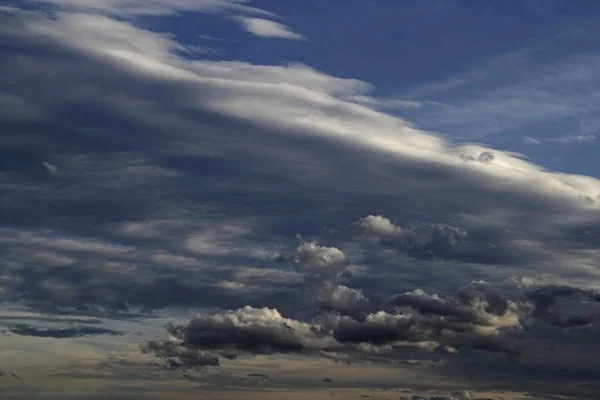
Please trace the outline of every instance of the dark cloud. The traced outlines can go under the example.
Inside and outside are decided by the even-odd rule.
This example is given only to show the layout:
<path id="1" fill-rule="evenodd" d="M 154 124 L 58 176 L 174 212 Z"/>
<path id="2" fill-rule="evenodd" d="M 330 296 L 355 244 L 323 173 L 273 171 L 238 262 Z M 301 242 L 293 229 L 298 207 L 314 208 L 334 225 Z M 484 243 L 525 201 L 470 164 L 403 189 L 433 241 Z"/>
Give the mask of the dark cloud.
<path id="1" fill-rule="evenodd" d="M 557 326 L 566 328 L 584 326 L 595 322 L 600 321 L 600 293 L 591 290 L 587 290 L 568 286 L 561 286 L 551 285 L 537 288 L 528 292 L 526 297 L 533 303 L 533 309 L 532 314 L 537 318 Z M 560 299 L 567 299 L 578 300 L 579 304 L 571 305 L 570 311 L 572 315 L 561 315 L 561 311 L 557 306 Z M 586 314 L 577 315 L 578 311 Z"/>
<path id="2" fill-rule="evenodd" d="M 485 282 L 474 282 L 458 289 L 452 298 L 442 298 L 437 295 L 430 295 L 419 289 L 412 292 L 396 295 L 390 300 L 389 305 L 400 307 L 409 307 L 423 314 L 430 315 L 438 315 L 448 317 L 464 318 L 462 319 L 475 322 L 481 320 L 477 313 L 483 307 L 484 314 L 499 316 L 504 315 L 509 309 L 509 301 L 498 289 L 493 287 Z"/>
<path id="3" fill-rule="evenodd" d="M 283 317 L 276 309 L 256 309 L 251 307 L 195 318 L 187 325 L 169 325 L 166 330 L 174 339 L 163 343 L 168 350 L 174 347 L 187 351 L 209 351 L 227 358 L 234 358 L 241 354 L 253 355 L 285 353 L 312 355 L 324 355 L 335 359 L 340 356 L 328 356 L 327 353 L 344 353 L 351 357 L 364 357 L 370 352 L 387 352 L 408 347 L 425 351 L 440 350 L 444 353 L 456 353 L 458 349 L 467 348 L 489 352 L 498 352 L 512 357 L 519 354 L 518 336 L 512 334 L 520 328 L 520 320 L 515 307 L 496 289 L 484 282 L 474 282 L 458 289 L 452 299 L 446 299 L 420 291 L 396 296 L 387 304 L 389 310 L 362 311 L 356 306 L 350 308 L 351 303 L 359 304 L 367 301 L 350 288 L 336 286 L 334 290 L 340 291 L 337 305 L 320 309 L 326 313 L 309 323 Z M 160 342 L 154 342 L 153 346 L 160 349 Z"/>
<path id="4" fill-rule="evenodd" d="M 184 347 L 168 341 L 149 341 L 140 346 L 141 351 L 146 354 L 151 354 L 164 361 L 164 367 L 171 370 L 182 369 L 186 370 L 189 369 L 196 370 L 208 366 L 217 368 L 220 364 L 219 359 L 216 355 Z"/>
<path id="5" fill-rule="evenodd" d="M 109 329 L 92 326 L 80 326 L 64 328 L 46 328 L 23 324 L 9 326 L 8 331 L 13 334 L 24 336 L 43 337 L 60 339 L 99 335 L 104 335 L 119 336 L 125 333 Z"/>

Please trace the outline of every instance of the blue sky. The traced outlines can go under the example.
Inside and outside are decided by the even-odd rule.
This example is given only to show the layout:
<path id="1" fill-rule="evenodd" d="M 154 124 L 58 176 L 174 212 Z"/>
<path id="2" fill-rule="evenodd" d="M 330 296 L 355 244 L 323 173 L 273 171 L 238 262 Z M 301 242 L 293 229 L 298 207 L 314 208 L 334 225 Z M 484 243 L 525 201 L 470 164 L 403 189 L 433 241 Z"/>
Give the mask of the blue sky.
<path id="1" fill-rule="evenodd" d="M 217 398 L 221 399 L 308 398 L 421 395 L 426 399 L 546 399 L 558 393 L 562 399 L 598 399 L 600 307 L 600 177 L 597 166 L 600 92 L 598 7 L 594 1 L 457 1 L 34 0 L 0 2 L 0 277 L 0 383 L 5 398 L 116 399 Z"/>

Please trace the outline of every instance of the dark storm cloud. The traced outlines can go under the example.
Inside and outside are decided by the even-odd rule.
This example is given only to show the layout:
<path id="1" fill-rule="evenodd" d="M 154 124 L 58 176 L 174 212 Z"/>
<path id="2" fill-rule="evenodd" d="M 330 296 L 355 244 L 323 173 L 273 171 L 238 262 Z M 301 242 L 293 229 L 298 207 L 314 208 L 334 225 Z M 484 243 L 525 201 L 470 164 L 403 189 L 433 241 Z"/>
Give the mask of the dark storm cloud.
<path id="1" fill-rule="evenodd" d="M 9 332 L 16 335 L 40 337 L 62 339 L 98 335 L 104 335 L 119 336 L 125 334 L 122 332 L 94 326 L 79 326 L 64 328 L 48 328 L 22 324 L 16 324 L 18 325 L 13 325 L 8 328 Z"/>

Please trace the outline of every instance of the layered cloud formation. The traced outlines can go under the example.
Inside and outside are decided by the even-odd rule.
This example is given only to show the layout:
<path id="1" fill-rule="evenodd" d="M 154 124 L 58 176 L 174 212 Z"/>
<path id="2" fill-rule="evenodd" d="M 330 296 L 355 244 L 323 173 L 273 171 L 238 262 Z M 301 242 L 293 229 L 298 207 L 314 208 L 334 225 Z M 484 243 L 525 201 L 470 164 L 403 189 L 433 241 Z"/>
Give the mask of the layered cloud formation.
<path id="1" fill-rule="evenodd" d="M 597 354 L 599 253 L 600 223 L 600 181 L 594 178 L 550 171 L 519 155 L 477 145 L 457 146 L 435 134 L 418 130 L 405 121 L 371 107 L 370 84 L 358 80 L 337 78 L 302 64 L 260 65 L 239 61 L 210 61 L 196 58 L 193 47 L 135 24 L 132 16 L 167 14 L 186 11 L 217 13 L 242 23 L 244 28 L 259 36 L 300 39 L 268 13 L 240 1 L 161 2 L 57 1 L 43 2 L 51 9 L 39 12 L 3 7 L 0 13 L 0 120 L 3 146 L 0 150 L 0 250 L 3 256 L 0 284 L 0 300 L 48 312 L 146 311 L 182 307 L 200 311 L 189 323 L 169 325 L 170 339 L 148 341 L 142 347 L 174 368 L 198 368 L 245 356 L 286 353 L 356 360 L 398 361 L 413 351 L 423 358 L 440 357 L 454 363 L 486 362 L 482 370 L 507 373 L 506 363 L 517 361 L 536 376 L 554 376 L 563 368 L 576 368 L 580 376 L 599 377 L 598 365 L 580 355 Z M 17 326 L 15 333 L 58 337 L 80 335 L 86 331 L 45 331 Z M 562 300 L 578 303 L 564 314 Z M 315 240 L 293 240 L 297 233 Z M 531 344 L 549 342 L 553 350 Z"/>

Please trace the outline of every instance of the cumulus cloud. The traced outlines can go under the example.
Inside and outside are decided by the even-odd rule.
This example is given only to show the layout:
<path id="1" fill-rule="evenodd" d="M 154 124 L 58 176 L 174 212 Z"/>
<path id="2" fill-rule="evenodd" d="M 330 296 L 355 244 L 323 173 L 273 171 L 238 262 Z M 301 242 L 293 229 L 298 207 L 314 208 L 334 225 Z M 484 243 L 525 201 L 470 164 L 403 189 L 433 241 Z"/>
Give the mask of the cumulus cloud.
<path id="1" fill-rule="evenodd" d="M 517 343 L 509 336 L 502 336 L 500 332 L 520 327 L 519 317 L 513 306 L 511 310 L 506 299 L 498 296 L 498 292 L 486 284 L 477 282 L 470 285 L 460 288 L 453 299 L 443 299 L 436 295 L 429 295 L 420 290 L 395 296 L 388 304 L 398 308 L 394 311 L 382 311 L 369 315 L 363 321 L 343 320 L 334 332 L 334 337 L 341 342 L 368 343 L 379 346 L 396 342 L 407 342 L 417 346 L 436 348 L 455 348 L 470 347 L 483 350 L 496 351 L 512 355 L 517 351 Z"/>
<path id="2" fill-rule="evenodd" d="M 234 18 L 240 22 L 246 31 L 258 37 L 277 38 L 296 40 L 304 39 L 303 36 L 290 30 L 289 28 L 282 24 L 271 20 L 254 17 L 247 17 L 243 16 Z"/>
<path id="3" fill-rule="evenodd" d="M 291 319 L 285 318 L 275 309 L 264 308 L 258 309 L 247 306 L 245 308 L 195 318 L 187 325 L 168 325 L 167 329 L 173 340 L 160 342 L 154 341 L 143 347 L 146 351 L 151 352 L 162 358 L 165 353 L 172 359 L 172 348 L 182 353 L 202 351 L 210 351 L 228 359 L 235 358 L 241 354 L 265 355 L 283 353 L 314 354 L 335 344 L 333 340 L 324 333 L 316 326 Z"/>
<path id="4" fill-rule="evenodd" d="M 341 285 L 323 293 L 329 297 L 320 298 L 325 313 L 311 323 L 283 317 L 278 310 L 267 308 L 258 309 L 247 306 L 241 309 L 197 317 L 187 325 L 168 325 L 167 330 L 171 339 L 163 342 L 154 340 L 144 351 L 154 353 L 162 359 L 163 352 L 175 348 L 180 352 L 212 352 L 230 360 L 244 354 L 251 355 L 286 354 L 325 355 L 329 353 L 346 353 L 349 357 L 389 352 L 399 348 L 410 347 L 427 351 L 440 350 L 449 353 L 456 353 L 456 348 L 466 348 L 503 353 L 512 356 L 518 353 L 518 344 L 515 338 L 504 332 L 520 328 L 520 322 L 514 306 L 496 289 L 484 282 L 474 282 L 457 290 L 453 298 L 444 299 L 437 295 L 428 295 L 421 290 L 396 296 L 388 303 L 387 310 L 357 313 L 359 304 L 363 306 L 368 302 L 361 292 Z M 178 361 L 178 367 L 185 364 Z"/>
<path id="5" fill-rule="evenodd" d="M 385 238 L 390 238 L 399 237 L 402 233 L 402 228 L 393 223 L 389 219 L 379 215 L 369 215 L 369 216 L 362 218 L 350 227 L 358 233 L 368 237 Z"/>
<path id="6" fill-rule="evenodd" d="M 316 282 L 330 281 L 342 273 L 349 263 L 345 254 L 339 248 L 322 246 L 314 241 L 308 242 L 302 241 L 298 246 L 293 254 L 282 255 L 282 259 L 287 259 L 294 265 L 296 269 L 304 275 L 308 281 L 318 281 Z"/>
<path id="7" fill-rule="evenodd" d="M 336 285 L 327 283 L 321 286 L 318 286 L 309 292 L 312 301 L 316 302 L 321 311 L 337 313 L 341 315 L 349 315 L 357 317 L 365 313 L 369 308 L 370 303 L 361 290 L 352 288 L 342 285 Z"/>

